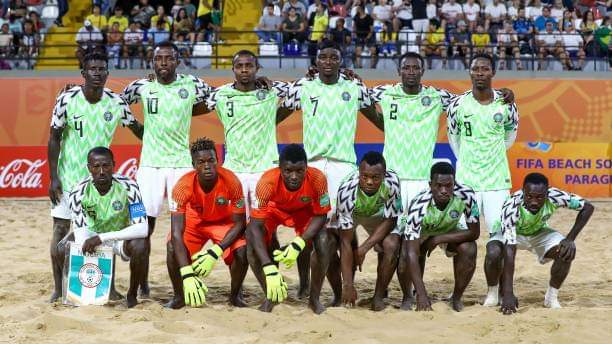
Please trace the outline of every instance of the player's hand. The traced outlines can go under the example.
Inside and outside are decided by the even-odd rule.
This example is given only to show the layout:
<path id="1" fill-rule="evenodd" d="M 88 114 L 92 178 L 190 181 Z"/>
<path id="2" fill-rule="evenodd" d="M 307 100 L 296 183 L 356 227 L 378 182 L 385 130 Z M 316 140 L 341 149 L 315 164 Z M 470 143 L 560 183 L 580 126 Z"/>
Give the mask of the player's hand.
<path id="1" fill-rule="evenodd" d="M 53 205 L 57 205 L 59 204 L 63 194 L 63 189 L 61 181 L 57 178 L 55 179 L 51 179 L 51 180 L 48 191 L 50 199 Z"/>
<path id="2" fill-rule="evenodd" d="M 284 264 L 286 268 L 291 268 L 295 263 L 299 255 L 304 248 L 306 244 L 302 238 L 298 236 L 293 239 L 290 244 L 285 247 L 284 250 L 274 250 L 273 255 L 276 262 Z"/>
<path id="3" fill-rule="evenodd" d="M 356 298 L 357 300 L 357 293 L 356 289 L 353 284 L 349 285 L 343 285 L 342 290 L 342 304 L 346 307 L 350 308 L 355 306 Z"/>
<path id="4" fill-rule="evenodd" d="M 308 67 L 305 77 L 309 80 L 313 80 L 318 72 L 318 70 L 316 66 L 312 65 Z"/>
<path id="5" fill-rule="evenodd" d="M 255 82 L 257 88 L 262 88 L 267 90 L 271 90 L 273 87 L 273 82 L 268 78 L 264 76 L 261 76 L 257 78 Z"/>
<path id="6" fill-rule="evenodd" d="M 439 242 L 437 241 L 435 236 L 429 238 L 423 243 L 425 254 L 426 252 L 427 257 L 429 257 L 431 253 L 439 244 Z"/>
<path id="7" fill-rule="evenodd" d="M 366 252 L 364 248 L 360 247 L 353 251 L 355 252 L 353 253 L 354 263 L 355 267 L 359 269 L 360 273 L 362 270 L 362 265 L 365 258 L 367 252 Z"/>
<path id="8" fill-rule="evenodd" d="M 192 307 L 198 307 L 202 306 L 205 302 L 205 296 L 208 291 L 207 287 L 204 284 L 195 274 L 191 266 L 188 265 L 181 268 L 180 271 L 183 281 L 183 287 L 185 303 L 186 305 L 190 305 Z"/>
<path id="9" fill-rule="evenodd" d="M 359 75 L 354 71 L 352 69 L 344 68 L 341 71 L 341 73 L 345 75 L 349 80 L 354 80 L 363 81 Z"/>
<path id="10" fill-rule="evenodd" d="M 574 241 L 566 239 L 564 239 L 560 242 L 558 250 L 558 257 L 562 259 L 563 261 L 567 262 L 571 262 L 575 257 L 576 251 L 576 247 Z"/>
<path id="11" fill-rule="evenodd" d="M 102 244 L 102 242 L 99 236 L 95 235 L 84 242 L 82 246 L 82 250 L 83 254 L 88 253 L 92 254 L 95 253 L 97 247 Z"/>
<path id="12" fill-rule="evenodd" d="M 504 104 L 513 104 L 515 99 L 513 91 L 507 88 L 502 88 L 498 90 L 501 92 L 501 93 Z"/>
<path id="13" fill-rule="evenodd" d="M 423 295 L 417 293 L 416 300 L 416 306 L 415 310 L 418 311 L 432 311 L 431 302 L 427 294 L 423 294 Z"/>
<path id="14" fill-rule="evenodd" d="M 513 293 L 509 293 L 511 294 L 505 295 L 502 298 L 501 307 L 500 311 L 505 315 L 510 315 L 514 313 L 516 313 L 518 306 L 518 300 Z"/>
<path id="15" fill-rule="evenodd" d="M 192 267 L 197 276 L 204 278 L 208 276 L 214 267 L 218 260 L 223 254 L 223 249 L 218 245 L 213 245 L 212 247 L 206 250 L 203 249 L 197 253 L 192 256 Z"/>
<path id="16" fill-rule="evenodd" d="M 266 281 L 266 296 L 270 301 L 279 303 L 283 301 L 287 298 L 287 291 L 288 287 L 282 276 L 279 271 L 277 266 L 273 264 L 268 264 L 263 267 L 263 271 L 265 275 Z"/>

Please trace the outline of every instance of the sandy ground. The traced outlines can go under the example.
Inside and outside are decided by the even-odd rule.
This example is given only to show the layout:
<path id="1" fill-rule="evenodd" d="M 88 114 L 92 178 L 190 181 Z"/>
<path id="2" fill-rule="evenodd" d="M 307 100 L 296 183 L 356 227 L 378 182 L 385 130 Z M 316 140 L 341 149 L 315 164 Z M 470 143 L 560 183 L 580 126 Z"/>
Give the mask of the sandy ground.
<path id="1" fill-rule="evenodd" d="M 550 265 L 540 266 L 532 254 L 522 251 L 518 254 L 515 290 L 520 301 L 520 312 L 513 316 L 503 316 L 495 309 L 479 306 L 486 291 L 483 267 L 484 238 L 479 240 L 478 269 L 465 295 L 466 309 L 460 313 L 453 312 L 441 299 L 452 291 L 452 263 L 439 250 L 435 251 L 428 263 L 425 282 L 431 295 L 437 299 L 433 306 L 434 311 L 425 313 L 405 312 L 398 309 L 401 293 L 396 279 L 390 286 L 389 308 L 376 314 L 368 309 L 375 280 L 375 255 L 367 255 L 364 271 L 356 276 L 360 302 L 356 309 L 330 308 L 322 315 L 316 317 L 306 306 L 306 302 L 296 299 L 297 271 L 283 271 L 290 286 L 290 299 L 284 304 L 277 306 L 270 315 L 256 311 L 262 295 L 251 272 L 245 281 L 246 297 L 251 308 L 239 309 L 228 306 L 226 301 L 229 290 L 229 274 L 222 262 L 206 281 L 209 288 L 208 306 L 201 309 L 166 310 L 160 304 L 169 298 L 171 290 L 165 264 L 165 237 L 169 228 L 169 215 L 163 215 L 154 235 L 151 265 L 152 298 L 128 310 L 122 301 L 107 306 L 75 308 L 46 302 L 52 287 L 48 247 L 51 231 L 47 201 L 0 201 L 0 342 L 21 343 L 104 343 L 109 342 L 124 343 L 192 343 L 328 343 L 342 341 L 356 343 L 396 342 L 400 340 L 417 339 L 421 342 L 535 342 L 539 343 L 564 342 L 609 342 L 612 330 L 612 254 L 608 244 L 612 238 L 612 202 L 597 202 L 594 216 L 579 238 L 577 258 L 569 277 L 559 294 L 564 309 L 554 311 L 543 308 L 543 298 L 547 285 Z M 560 210 L 550 224 L 566 233 L 573 223 L 575 212 Z M 128 264 L 118 263 L 117 283 L 120 293 L 127 290 Z M 324 302 L 331 298 L 331 291 L 326 284 L 323 295 Z M 285 230 L 281 235 L 281 241 L 291 238 L 291 231 Z"/>

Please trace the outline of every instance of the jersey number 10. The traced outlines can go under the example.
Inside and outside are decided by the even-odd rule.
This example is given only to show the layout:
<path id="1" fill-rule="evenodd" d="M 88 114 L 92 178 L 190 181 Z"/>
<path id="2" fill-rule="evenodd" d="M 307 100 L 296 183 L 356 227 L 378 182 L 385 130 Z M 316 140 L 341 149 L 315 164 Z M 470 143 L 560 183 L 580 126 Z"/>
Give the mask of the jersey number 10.
<path id="1" fill-rule="evenodd" d="M 148 98 L 147 101 L 147 112 L 150 114 L 157 114 L 158 112 L 158 98 Z"/>

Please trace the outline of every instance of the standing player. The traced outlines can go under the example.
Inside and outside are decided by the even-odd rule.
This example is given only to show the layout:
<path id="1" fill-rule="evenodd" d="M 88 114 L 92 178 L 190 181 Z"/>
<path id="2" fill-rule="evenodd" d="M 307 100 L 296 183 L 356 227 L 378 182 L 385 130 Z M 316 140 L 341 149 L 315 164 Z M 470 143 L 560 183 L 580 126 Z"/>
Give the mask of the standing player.
<path id="1" fill-rule="evenodd" d="M 378 254 L 377 278 L 372 305 L 372 310 L 379 311 L 385 308 L 383 300 L 386 290 L 396 268 L 400 242 L 399 238 L 400 232 L 397 228 L 397 219 L 402 210 L 399 179 L 396 173 L 386 168 L 385 160 L 380 152 L 370 151 L 364 155 L 359 165 L 359 170 L 349 175 L 342 183 L 338 191 L 338 207 L 341 265 L 343 281 L 342 300 L 345 305 L 354 306 L 358 294 L 354 286 L 354 266 L 361 266 L 367 252 L 378 244 L 384 249 Z M 354 251 L 353 242 L 356 237 L 356 229 L 357 225 L 362 225 L 370 236 Z M 404 295 L 402 304 L 403 308 L 410 297 L 408 288 L 404 284 L 405 280 L 400 280 Z"/>
<path id="2" fill-rule="evenodd" d="M 232 172 L 222 167 L 218 167 L 214 142 L 207 139 L 198 139 L 190 146 L 192 163 L 195 170 L 183 175 L 176 184 L 172 194 L 173 204 L 171 220 L 172 229 L 171 236 L 167 246 L 167 265 L 174 291 L 174 297 L 166 306 L 170 308 L 181 308 L 186 304 L 197 307 L 203 304 L 206 288 L 200 279 L 209 275 L 220 256 L 230 268 L 231 281 L 230 304 L 239 307 L 246 306 L 240 294 L 242 284 L 248 269 L 245 241 L 243 237 L 246 224 L 244 198 L 240 182 Z M 202 248 L 210 239 L 215 244 L 209 249 Z"/>
<path id="3" fill-rule="evenodd" d="M 69 204 L 74 225 L 74 233 L 69 235 L 57 245 L 60 256 L 59 266 L 63 267 L 67 241 L 73 241 L 82 246 L 83 253 L 95 253 L 96 248 L 101 245 L 111 246 L 114 254 L 120 257 L 124 261 L 130 261 L 130 286 L 126 297 L 128 309 L 137 305 L 137 295 L 138 287 L 145 273 L 143 262 L 147 255 L 145 239 L 148 231 L 145 212 L 138 186 L 134 181 L 126 177 L 113 173 L 115 165 L 112 151 L 105 147 L 96 147 L 87 152 L 87 169 L 90 175 L 78 183 L 70 194 Z"/>
<path id="4" fill-rule="evenodd" d="M 70 228 L 71 213 L 69 207 L 68 196 L 76 184 L 87 176 L 88 172 L 85 163 L 89 150 L 98 146 L 109 147 L 116 128 L 120 123 L 128 127 L 140 139 L 143 135 L 143 126 L 134 119 L 126 103 L 111 90 L 104 87 L 108 76 L 108 61 L 106 56 L 97 53 L 84 56 L 81 74 L 85 82 L 83 86 L 72 87 L 58 95 L 53 111 L 48 146 L 48 158 L 51 178 L 49 190 L 49 195 L 52 203 L 53 233 L 50 249 L 54 280 L 54 291 L 49 301 L 53 302 L 61 296 L 62 292 L 61 262 L 63 258 L 57 247 L 58 242 L 65 237 Z M 112 288 L 112 298 L 122 298 Z"/>
<path id="5" fill-rule="evenodd" d="M 552 266 L 549 286 L 544 298 L 544 306 L 550 308 L 561 308 L 558 298 L 558 291 L 568 274 L 576 253 L 575 239 L 587 223 L 594 211 L 594 207 L 587 201 L 578 196 L 553 187 L 549 187 L 548 180 L 544 175 L 537 173 L 531 173 L 525 177 L 522 190 L 517 191 L 504 203 L 502 211 L 502 230 L 495 233 L 489 240 L 485 262 L 485 270 L 488 281 L 498 281 L 503 269 L 502 305 L 501 309 L 504 314 L 511 314 L 517 311 L 518 302 L 513 291 L 513 277 L 515 266 L 515 256 L 517 248 L 530 251 L 538 256 L 538 260 L 542 265 L 554 259 Z M 572 228 L 566 237 L 548 226 L 547 221 L 559 207 L 565 207 L 579 212 Z"/>
<path id="6" fill-rule="evenodd" d="M 314 247 L 312 274 L 312 284 L 310 290 L 309 305 L 315 313 L 320 314 L 326 309 L 319 301 L 320 292 L 331 256 L 329 237 L 328 232 L 323 229 L 330 207 L 326 178 L 320 170 L 307 166 L 307 158 L 304 150 L 300 145 L 292 144 L 284 148 L 279 159 L 279 167 L 266 171 L 258 183 L 256 190 L 257 202 L 251 213 L 251 219 L 246 231 L 249 263 L 260 284 L 268 296 L 259 309 L 270 313 L 274 302 L 281 302 L 287 297 L 287 287 L 274 261 L 283 263 L 289 268 L 305 253 L 304 249 L 311 240 Z M 274 250 L 272 239 L 279 225 L 289 226 L 295 229 L 296 236 L 284 250 Z"/>
<path id="7" fill-rule="evenodd" d="M 165 194 L 171 195 L 175 183 L 183 175 L 192 169 L 189 151 L 189 137 L 192 112 L 195 104 L 202 108 L 204 99 L 210 93 L 210 87 L 201 80 L 191 75 L 176 74 L 178 59 L 178 47 L 167 41 L 158 44 L 154 50 L 154 62 L 155 80 L 144 79 L 136 80 L 126 87 L 122 96 L 129 105 L 140 101 L 143 105 L 145 125 L 139 168 L 137 174 L 137 180 L 142 190 L 143 202 L 147 210 L 149 230 L 149 237 L 153 232 L 157 218 L 160 214 Z M 141 295 L 149 295 L 148 277 L 141 287 Z M 169 207 L 174 208 L 170 197 L 168 197 Z M 148 270 L 148 259 L 146 263 Z"/>
<path id="8" fill-rule="evenodd" d="M 492 79 L 495 74 L 495 66 L 492 56 L 484 54 L 475 54 L 470 62 L 470 73 L 473 89 L 458 97 L 451 102 L 448 112 L 448 139 L 457 159 L 457 181 L 472 188 L 476 193 L 476 200 L 480 210 L 480 214 L 484 215 L 489 233 L 494 233 L 500 230 L 501 226 L 500 221 L 502 205 L 508 196 L 511 185 L 511 178 L 506 151 L 513 144 L 517 134 L 519 117 L 515 104 L 508 105 L 504 104 L 499 96 L 491 87 Z M 488 281 L 489 290 L 485 305 L 493 304 L 497 305 L 498 293 L 497 288 L 492 287 L 499 283 L 495 281 Z"/>
<path id="9" fill-rule="evenodd" d="M 455 282 L 453 293 L 450 299 L 451 305 L 454 310 L 460 312 L 463 308 L 462 296 L 472 277 L 476 267 L 477 247 L 475 241 L 479 238 L 480 231 L 478 207 L 475 201 L 474 191 L 470 188 L 455 182 L 455 172 L 453 166 L 445 162 L 438 162 L 431 167 L 429 187 L 416 196 L 405 211 L 404 238 L 399 266 L 403 274 L 408 273 L 415 287 L 417 296 L 416 311 L 431 310 L 431 302 L 427 294 L 423 281 L 423 277 L 426 259 L 438 245 L 443 249 L 448 257 L 453 257 L 453 262 Z M 464 215 L 467 227 L 460 220 Z"/>

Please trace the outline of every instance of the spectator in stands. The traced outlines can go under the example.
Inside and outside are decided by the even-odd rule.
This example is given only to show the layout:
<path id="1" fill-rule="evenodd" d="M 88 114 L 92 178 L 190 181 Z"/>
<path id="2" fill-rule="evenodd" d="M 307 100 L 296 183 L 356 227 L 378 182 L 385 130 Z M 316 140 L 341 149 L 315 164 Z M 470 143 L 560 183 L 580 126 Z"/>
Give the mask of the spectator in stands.
<path id="1" fill-rule="evenodd" d="M 297 14 L 297 10 L 293 7 L 290 7 L 287 16 L 282 23 L 281 28 L 282 33 L 283 37 L 283 43 L 285 44 L 293 40 L 298 41 L 300 45 L 304 42 L 305 38 L 305 24 L 303 19 Z"/>
<path id="2" fill-rule="evenodd" d="M 13 42 L 14 37 L 12 33 L 10 32 L 8 23 L 3 23 L 0 30 L 0 57 L 5 57 L 11 55 L 12 48 Z"/>
<path id="3" fill-rule="evenodd" d="M 155 9 L 149 5 L 149 0 L 140 0 L 139 5 L 134 6 L 131 12 L 132 19 L 133 21 L 141 23 L 142 27 L 149 28 L 151 23 L 150 22 L 152 16 L 156 14 Z"/>
<path id="4" fill-rule="evenodd" d="M 443 4 L 440 11 L 441 11 L 443 18 L 447 24 L 450 24 L 453 28 L 457 20 L 461 19 L 463 17 L 463 13 L 462 6 L 454 0 L 449 0 Z M 444 27 L 444 21 L 441 26 Z"/>
<path id="5" fill-rule="evenodd" d="M 504 19 L 505 19 L 507 14 L 507 10 L 505 4 L 498 0 L 493 0 L 493 3 L 486 6 L 484 11 L 486 19 L 485 25 L 485 29 L 494 34 L 500 29 L 502 28 Z"/>
<path id="6" fill-rule="evenodd" d="M 313 16 L 312 20 L 313 24 L 309 44 L 309 54 L 312 66 L 313 64 L 314 66 L 319 43 L 323 40 L 328 29 L 329 19 L 325 6 L 319 2 L 317 6 L 317 11 L 311 16 Z"/>
<path id="7" fill-rule="evenodd" d="M 174 18 L 176 18 L 179 10 L 182 8 L 183 8 L 183 0 L 175 0 L 170 12 L 170 16 L 171 16 Z"/>
<path id="8" fill-rule="evenodd" d="M 189 18 L 193 19 L 194 21 L 195 17 L 197 9 L 195 5 L 194 6 L 191 0 L 183 0 L 183 9 L 184 7 L 186 11 Z"/>
<path id="9" fill-rule="evenodd" d="M 492 55 L 491 41 L 489 33 L 485 30 L 485 26 L 479 23 L 476 28 L 476 32 L 471 35 L 471 41 L 473 49 L 473 53 L 476 54 L 482 53 Z"/>
<path id="10" fill-rule="evenodd" d="M 512 20 L 516 19 L 518 16 L 518 11 L 522 6 L 522 0 L 512 0 L 512 1 L 511 5 L 507 8 L 507 17 Z"/>
<path id="11" fill-rule="evenodd" d="M 153 57 L 154 47 L 158 44 L 165 41 L 169 41 L 171 37 L 170 38 L 170 33 L 166 28 L 166 23 L 161 19 L 156 22 L 156 26 L 148 31 L 149 43 L 147 47 L 146 59 L 147 65 L 146 69 L 149 69 L 152 62 Z"/>
<path id="12" fill-rule="evenodd" d="M 421 34 L 429 31 L 429 19 L 427 9 L 427 5 L 426 0 L 411 0 L 412 8 L 412 26 L 413 30 L 417 33 L 417 44 L 421 45 L 420 44 L 422 38 Z"/>
<path id="13" fill-rule="evenodd" d="M 260 17 L 259 23 L 255 30 L 256 33 L 259 38 L 259 43 L 272 41 L 273 42 L 280 42 L 280 35 L 281 25 L 284 19 L 280 16 L 274 14 L 274 3 L 269 3 L 266 7 L 266 11 L 263 16 Z"/>
<path id="14" fill-rule="evenodd" d="M 459 20 L 457 24 L 457 28 L 452 31 L 450 40 L 451 42 L 452 53 L 453 57 L 460 56 L 464 64 L 465 68 L 468 68 L 470 57 L 471 46 L 470 35 L 467 29 L 467 23 L 463 20 Z"/>
<path id="15" fill-rule="evenodd" d="M 529 5 L 526 9 L 526 15 L 530 20 L 535 21 L 536 18 L 542 15 L 543 6 L 542 5 L 540 0 L 531 0 L 530 4 Z"/>
<path id="16" fill-rule="evenodd" d="M 45 28 L 45 23 L 40 19 L 40 15 L 35 11 L 30 11 L 28 17 L 32 22 L 34 27 L 34 30 L 39 33 Z"/>
<path id="17" fill-rule="evenodd" d="M 538 70 L 542 70 L 546 68 L 545 63 L 545 59 L 548 55 L 552 55 L 556 58 L 558 58 L 562 61 L 566 60 L 566 55 L 562 45 L 562 39 L 558 31 L 554 30 L 554 26 L 552 21 L 548 21 L 546 24 L 545 29 L 538 34 L 536 39 L 538 48 L 538 57 L 539 61 L 538 66 Z"/>
<path id="18" fill-rule="evenodd" d="M 517 34 L 517 37 L 519 41 L 519 50 L 523 53 L 531 53 L 531 43 L 533 36 L 534 32 L 534 28 L 533 23 L 530 19 L 526 17 L 526 11 L 524 8 L 520 8 L 518 12 L 518 16 L 513 22 L 513 27 Z"/>
<path id="19" fill-rule="evenodd" d="M 350 53 L 354 51 L 354 47 L 352 44 L 352 40 L 351 33 L 345 26 L 345 18 L 339 18 L 336 22 L 336 28 L 330 29 L 329 33 L 330 39 L 336 43 L 341 49 L 343 57 L 343 67 L 346 67 L 352 65 L 353 56 Z"/>
<path id="20" fill-rule="evenodd" d="M 120 59 L 122 50 L 123 38 L 123 34 L 120 30 L 119 22 L 114 22 L 111 26 L 110 30 L 107 34 L 107 49 L 109 60 L 114 61 L 115 67 L 116 69 L 120 68 Z"/>
<path id="21" fill-rule="evenodd" d="M 604 18 L 601 25 L 594 31 L 594 35 L 596 44 L 596 56 L 601 57 L 607 57 L 611 68 L 612 66 L 612 39 L 610 39 L 612 35 L 612 28 L 610 22 L 610 15 L 609 17 Z"/>
<path id="22" fill-rule="evenodd" d="M 68 0 L 58 0 L 58 17 L 55 19 L 54 24 L 59 27 L 63 27 L 62 17 L 68 12 L 69 7 Z"/>
<path id="23" fill-rule="evenodd" d="M 108 18 L 108 25 L 112 28 L 113 23 L 118 23 L 119 25 L 118 31 L 123 32 L 128 28 L 129 22 L 128 18 L 126 18 L 123 14 L 123 8 L 120 6 L 116 6 L 114 10 L 114 15 Z"/>
<path id="24" fill-rule="evenodd" d="M 567 26 L 571 24 L 574 28 L 576 28 L 575 21 L 575 12 L 573 11 L 568 10 L 564 10 L 560 28 L 564 30 Z"/>
<path id="25" fill-rule="evenodd" d="M 143 46 L 144 32 L 138 26 L 137 22 L 132 21 L 129 25 L 128 29 L 124 31 L 123 37 L 124 41 L 123 49 L 124 67 L 127 68 L 127 62 L 129 58 L 136 57 L 140 58 L 140 68 L 143 69 L 143 63 L 144 51 Z"/>
<path id="26" fill-rule="evenodd" d="M 426 34 L 425 44 L 421 50 L 421 55 L 428 60 L 428 68 L 431 69 L 431 60 L 428 58 L 434 56 L 439 56 L 443 61 L 443 68 L 446 68 L 447 62 L 447 48 L 445 40 L 445 29 L 436 19 L 432 19 L 429 26 L 430 32 Z"/>
<path id="27" fill-rule="evenodd" d="M 393 23 L 393 10 L 392 6 L 387 3 L 387 0 L 379 0 L 378 5 L 374 6 L 373 10 L 371 15 L 374 20 L 374 24 L 375 26 L 379 25 L 383 27 L 382 31 L 384 33 L 381 38 L 383 42 L 392 41 L 394 38 L 392 34 L 393 30 L 392 21 Z"/>
<path id="28" fill-rule="evenodd" d="M 92 14 L 89 15 L 85 18 L 90 21 L 94 27 L 98 28 L 100 31 L 104 32 L 108 30 L 107 18 L 103 15 L 101 15 L 101 8 L 99 5 L 95 4 L 92 9 Z"/>
<path id="29" fill-rule="evenodd" d="M 166 31 L 170 32 L 171 26 L 172 28 L 173 19 L 166 14 L 165 11 L 164 6 L 160 5 L 157 8 L 156 16 L 155 14 L 152 18 L 151 16 L 151 26 L 153 27 L 157 27 L 157 22 L 161 20 L 163 20 L 165 24 L 165 26 L 164 27 Z"/>
<path id="30" fill-rule="evenodd" d="M 23 0 L 13 0 L 11 3 L 10 8 L 10 12 L 16 19 L 20 20 L 26 16 L 27 14 L 27 7 Z"/>
<path id="31" fill-rule="evenodd" d="M 8 25 L 9 23 L 9 29 L 14 36 L 18 38 L 20 37 L 23 31 L 22 23 L 21 20 L 12 14 L 9 15 L 9 20 Z"/>
<path id="32" fill-rule="evenodd" d="M 588 11 L 593 11 L 591 10 L 595 7 L 599 12 L 602 17 L 606 17 L 607 15 L 607 9 L 609 5 L 607 5 L 605 0 L 578 0 L 575 6 L 578 10 L 579 12 L 583 14 Z"/>
<path id="33" fill-rule="evenodd" d="M 40 35 L 35 31 L 34 23 L 30 20 L 24 20 L 24 31 L 20 41 L 19 53 L 22 57 L 29 58 L 38 56 L 39 49 L 40 45 Z"/>
<path id="34" fill-rule="evenodd" d="M 212 39 L 208 37 L 208 40 L 216 40 L 215 34 L 219 31 L 219 27 L 213 23 L 213 0 L 200 0 L 199 5 L 197 11 L 197 22 L 199 22 L 197 29 L 199 33 L 197 40 L 202 42 L 211 33 L 213 33 Z"/>
<path id="35" fill-rule="evenodd" d="M 378 59 L 376 49 L 373 25 L 374 25 L 374 19 L 365 11 L 365 5 L 359 4 L 357 7 L 357 12 L 353 19 L 353 31 L 355 34 L 355 68 L 363 68 L 361 59 L 363 51 L 367 49 L 370 54 L 370 68 L 375 68 Z"/>
<path id="36" fill-rule="evenodd" d="M 354 0 L 353 6 L 351 9 L 350 13 L 350 17 L 353 18 L 358 12 L 358 6 L 363 5 L 365 13 L 371 15 L 373 7 L 372 3 L 367 0 Z"/>
<path id="37" fill-rule="evenodd" d="M 550 9 L 550 16 L 554 18 L 558 23 L 562 22 L 562 21 L 564 17 L 564 12 L 565 8 L 563 7 L 562 0 L 554 0 L 554 4 Z"/>
<path id="38" fill-rule="evenodd" d="M 177 47 L 179 51 L 179 55 L 183 60 L 183 64 L 184 62 L 185 66 L 193 68 L 190 60 L 191 56 L 191 46 L 190 42 L 186 39 L 187 35 L 184 33 L 178 33 L 174 42 L 174 43 Z"/>
<path id="39" fill-rule="evenodd" d="M 404 28 L 412 28 L 412 24 L 413 14 L 412 9 L 411 0 L 395 0 L 393 3 L 393 16 L 394 14 L 393 23 L 393 31 L 398 32 Z"/>
<path id="40" fill-rule="evenodd" d="M 82 62 L 82 58 L 88 53 L 96 51 L 100 51 L 104 52 L 103 41 L 103 37 L 102 33 L 99 28 L 94 27 L 94 26 L 90 20 L 86 19 L 84 22 L 84 26 L 80 28 L 76 36 L 76 41 L 78 45 L 76 52 L 76 56 L 80 63 Z"/>
<path id="41" fill-rule="evenodd" d="M 289 14 L 291 8 L 295 9 L 297 15 L 302 18 L 306 18 L 307 9 L 305 5 L 297 0 L 290 0 L 286 2 L 285 2 L 282 8 L 282 10 L 283 16 L 287 17 Z"/>
<path id="42" fill-rule="evenodd" d="M 185 39 L 191 42 L 195 42 L 195 36 L 193 33 L 195 27 L 192 19 L 189 17 L 185 8 L 180 8 L 176 14 L 173 25 L 173 29 L 175 40 L 178 40 L 176 35 L 183 34 L 185 37 Z"/>
<path id="43" fill-rule="evenodd" d="M 574 25 L 570 23 L 564 30 L 562 34 L 562 40 L 565 51 L 566 60 L 562 61 L 568 70 L 580 70 L 584 67 L 585 59 L 584 42 L 582 36 L 575 30 Z M 574 66 L 572 60 L 578 58 L 578 66 Z"/>
<path id="44" fill-rule="evenodd" d="M 437 3 L 437 0 L 428 0 L 428 3 L 426 7 L 426 11 L 428 20 L 434 19 L 438 18 L 438 13 L 439 11 Z"/>
<path id="45" fill-rule="evenodd" d="M 537 32 L 543 31 L 546 29 L 546 25 L 550 22 L 555 30 L 557 29 L 557 20 L 550 16 L 550 10 L 547 6 L 542 9 L 542 15 L 536 18 L 534 22 L 534 25 Z"/>
<path id="46" fill-rule="evenodd" d="M 503 24 L 503 30 L 498 31 L 497 38 L 497 52 L 500 61 L 499 66 L 499 70 L 507 69 L 511 69 L 506 67 L 506 54 L 514 57 L 517 69 L 522 70 L 523 69 L 522 64 L 520 58 L 520 52 L 519 45 L 518 36 L 516 32 L 513 28 L 511 20 L 505 20 Z"/>
<path id="47" fill-rule="evenodd" d="M 323 1 L 321 0 L 314 0 L 308 7 L 307 9 L 305 18 L 309 18 L 309 22 L 311 17 L 312 19 L 313 14 L 316 13 L 317 9 L 317 7 L 319 4 L 323 4 Z M 311 25 L 310 22 L 309 25 Z"/>
<path id="48" fill-rule="evenodd" d="M 469 26 L 469 31 L 473 31 L 476 25 L 480 18 L 480 13 L 481 9 L 479 4 L 473 0 L 467 0 L 467 2 L 461 6 L 464 14 L 465 19 Z"/>

